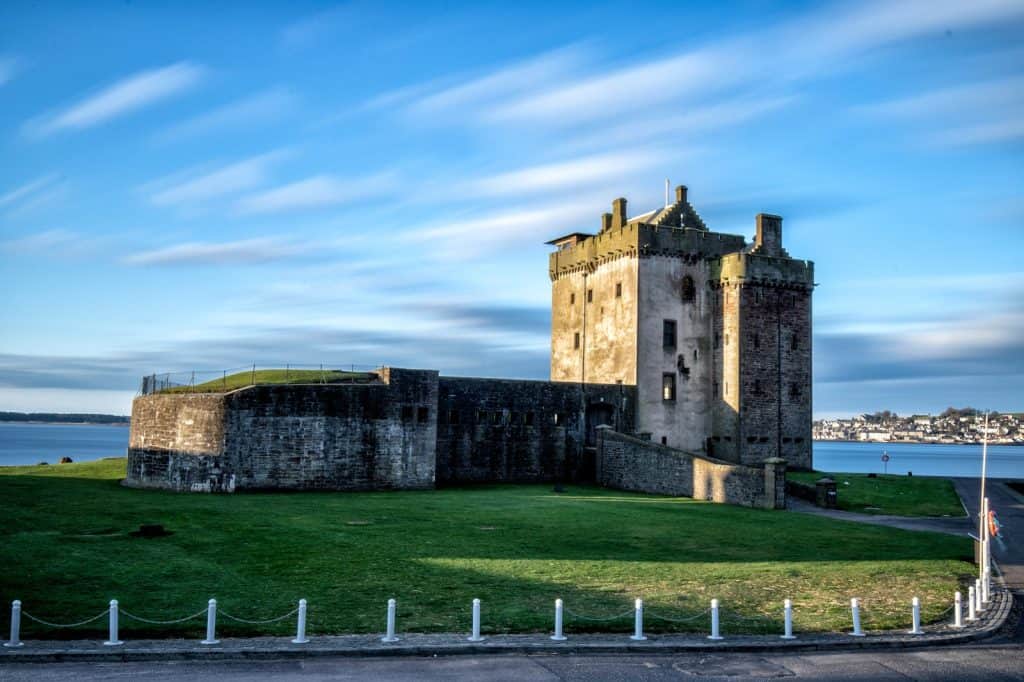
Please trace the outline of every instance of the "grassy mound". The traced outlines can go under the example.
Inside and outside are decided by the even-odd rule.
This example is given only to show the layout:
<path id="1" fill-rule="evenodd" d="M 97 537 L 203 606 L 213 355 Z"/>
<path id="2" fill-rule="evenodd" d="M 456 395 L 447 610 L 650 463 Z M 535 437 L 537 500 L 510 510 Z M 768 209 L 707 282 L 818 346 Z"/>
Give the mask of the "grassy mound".
<path id="1" fill-rule="evenodd" d="M 208 381 L 192 386 L 177 386 L 161 390 L 160 393 L 212 393 L 225 392 L 256 384 L 303 384 L 360 383 L 374 380 L 376 375 L 371 373 L 336 370 L 264 369 L 266 370 L 244 371 Z"/>
<path id="2" fill-rule="evenodd" d="M 99 613 L 110 598 L 118 598 L 124 611 L 150 619 L 167 620 L 199 611 L 212 596 L 226 613 L 253 621 L 288 613 L 299 598 L 309 599 L 310 633 L 381 632 L 388 597 L 399 599 L 398 629 L 408 632 L 466 632 L 470 627 L 470 601 L 481 597 L 485 632 L 545 631 L 551 627 L 554 598 L 565 599 L 567 631 L 630 631 L 630 615 L 602 623 L 580 619 L 629 613 L 634 597 L 645 598 L 650 631 L 707 631 L 707 617 L 679 624 L 658 617 L 683 618 L 704 611 L 712 597 L 722 599 L 724 632 L 781 631 L 782 599 L 793 598 L 798 631 L 848 629 L 850 596 L 863 599 L 865 626 L 872 629 L 908 626 L 911 595 L 920 596 L 926 621 L 945 611 L 960 580 L 972 574 L 969 539 L 833 521 L 815 516 L 572 486 L 559 495 L 548 486 L 501 486 L 381 493 L 276 493 L 221 495 L 183 494 L 123 488 L 124 459 L 58 466 L 0 468 L 0 497 L 3 501 L 1 604 L 20 598 L 27 612 L 47 620 L 70 622 Z M 147 626 L 123 617 L 124 636 L 202 636 L 203 619 L 172 626 Z M 295 620 L 251 627 L 220 618 L 217 632 L 225 635 L 288 634 Z M 61 632 L 25 622 L 25 638 L 101 636 L 105 621 Z M 171 534 L 157 539 L 130 536 L 143 523 L 162 523 Z"/>
<path id="3" fill-rule="evenodd" d="M 964 509 L 951 481 L 939 478 L 911 477 L 896 475 L 881 475 L 871 478 L 864 474 L 808 472 L 787 472 L 787 478 L 813 487 L 818 479 L 826 475 L 837 482 L 837 504 L 840 509 L 862 513 L 907 516 L 964 516 Z"/>

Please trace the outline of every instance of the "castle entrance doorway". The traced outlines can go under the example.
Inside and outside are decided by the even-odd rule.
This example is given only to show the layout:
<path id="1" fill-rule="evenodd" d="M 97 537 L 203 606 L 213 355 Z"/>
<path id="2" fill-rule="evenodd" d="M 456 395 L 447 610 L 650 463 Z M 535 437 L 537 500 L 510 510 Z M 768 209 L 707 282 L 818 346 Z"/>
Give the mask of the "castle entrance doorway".
<path id="1" fill-rule="evenodd" d="M 596 403 L 588 406 L 586 412 L 585 418 L 586 428 L 585 445 L 588 447 L 596 447 L 597 427 L 603 425 L 614 426 L 614 410 L 613 406 L 607 403 Z"/>

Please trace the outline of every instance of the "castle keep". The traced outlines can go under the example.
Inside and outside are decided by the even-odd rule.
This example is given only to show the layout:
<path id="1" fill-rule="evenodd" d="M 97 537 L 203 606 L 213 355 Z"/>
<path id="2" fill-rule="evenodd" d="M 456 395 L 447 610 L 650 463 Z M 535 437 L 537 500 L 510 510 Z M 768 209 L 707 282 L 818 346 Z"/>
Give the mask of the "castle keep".
<path id="1" fill-rule="evenodd" d="M 217 393 L 154 392 L 134 399 L 125 485 L 210 493 L 260 489 L 319 489 L 342 490 L 419 489 L 467 483 L 590 481 L 611 487 L 767 507 L 783 507 L 785 467 L 811 468 L 811 304 L 813 263 L 791 258 L 782 246 L 782 218 L 758 214 L 755 241 L 710 231 L 688 201 L 686 187 L 677 187 L 674 204 L 629 218 L 625 199 L 617 199 L 595 234 L 574 233 L 554 240 L 548 268 L 552 284 L 551 381 L 442 377 L 435 371 L 384 367 L 358 382 L 331 384 L 264 384 Z"/>

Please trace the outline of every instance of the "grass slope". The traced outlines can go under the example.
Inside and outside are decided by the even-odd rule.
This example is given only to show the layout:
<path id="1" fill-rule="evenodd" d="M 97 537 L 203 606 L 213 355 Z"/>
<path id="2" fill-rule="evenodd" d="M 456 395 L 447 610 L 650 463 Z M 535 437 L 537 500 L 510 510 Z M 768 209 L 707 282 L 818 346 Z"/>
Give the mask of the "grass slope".
<path id="1" fill-rule="evenodd" d="M 371 373 L 334 370 L 268 369 L 264 370 L 246 371 L 228 375 L 192 386 L 178 386 L 162 390 L 161 393 L 214 393 L 230 391 L 255 384 L 307 384 L 363 382 L 375 376 Z"/>
<path id="2" fill-rule="evenodd" d="M 111 598 L 119 599 L 123 610 L 152 619 L 173 619 L 199 610 L 214 596 L 224 612 L 251 620 L 286 614 L 299 598 L 308 598 L 311 633 L 378 632 L 383 628 L 386 598 L 399 600 L 399 630 L 423 632 L 468 631 L 471 598 L 481 597 L 485 632 L 542 631 L 551 628 L 553 599 L 562 597 L 571 613 L 598 616 L 629 612 L 634 597 L 645 598 L 650 631 L 706 631 L 706 617 L 682 625 L 656 619 L 655 614 L 680 617 L 703 611 L 713 596 L 723 600 L 725 632 L 780 630 L 782 599 L 793 597 L 798 631 L 847 629 L 849 597 L 863 598 L 867 628 L 907 626 L 912 595 L 921 596 L 926 620 L 946 609 L 959 580 L 970 576 L 968 539 L 839 522 L 809 515 L 734 507 L 678 498 L 647 496 L 579 486 L 557 495 L 547 486 L 495 486 L 420 492 L 358 493 L 177 494 L 120 487 L 125 459 L 44 467 L 0 467 L 0 561 L 0 603 L 21 598 L 28 613 L 65 623 L 98 613 Z M 123 618 L 125 636 L 201 636 L 203 620 L 176 626 L 143 626 Z M 287 634 L 295 621 L 252 627 L 219 620 L 219 634 Z M 102 634 L 103 620 L 93 626 L 56 632 L 25 622 L 25 637 L 78 637 Z M 596 624 L 568 615 L 566 630 L 630 631 L 630 617 Z M 142 523 L 162 523 L 174 535 L 150 540 L 127 535 Z M 732 613 L 764 620 L 738 622 Z"/>
<path id="3" fill-rule="evenodd" d="M 840 509 L 862 513 L 907 516 L 964 516 L 964 509 L 951 481 L 939 478 L 911 477 L 896 475 L 879 475 L 875 478 L 870 478 L 865 474 L 806 472 L 787 472 L 787 478 L 812 486 L 819 479 L 826 475 L 837 482 L 837 504 Z"/>

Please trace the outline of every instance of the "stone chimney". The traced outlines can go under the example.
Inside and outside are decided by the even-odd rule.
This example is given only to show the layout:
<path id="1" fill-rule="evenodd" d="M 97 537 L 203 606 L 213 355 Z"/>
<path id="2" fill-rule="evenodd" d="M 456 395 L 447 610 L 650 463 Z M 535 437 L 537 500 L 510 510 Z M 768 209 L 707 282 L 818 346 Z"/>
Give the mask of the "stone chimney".
<path id="1" fill-rule="evenodd" d="M 627 199 L 619 197 L 612 202 L 612 227 L 616 228 L 620 228 L 625 226 L 627 219 Z"/>
<path id="2" fill-rule="evenodd" d="M 610 229 L 612 224 L 612 213 L 604 213 L 601 217 L 601 230 L 602 232 L 606 231 Z"/>
<path id="3" fill-rule="evenodd" d="M 676 203 L 681 203 L 687 201 L 687 192 L 688 188 L 684 185 L 680 185 L 675 188 L 676 199 Z"/>
<path id="4" fill-rule="evenodd" d="M 754 248 L 753 252 L 765 255 L 778 257 L 787 255 L 782 246 L 782 216 L 767 214 L 756 214 L 756 232 Z"/>

